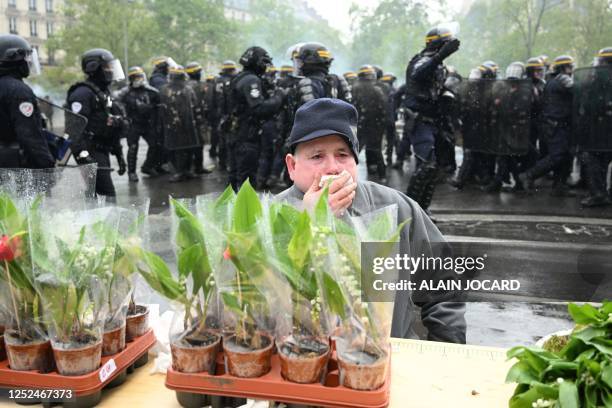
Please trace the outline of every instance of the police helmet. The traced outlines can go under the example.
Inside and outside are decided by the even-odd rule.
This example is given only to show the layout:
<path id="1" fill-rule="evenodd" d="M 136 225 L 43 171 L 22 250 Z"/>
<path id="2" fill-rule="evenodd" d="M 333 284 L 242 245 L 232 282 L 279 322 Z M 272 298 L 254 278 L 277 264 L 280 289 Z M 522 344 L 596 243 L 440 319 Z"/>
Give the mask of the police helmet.
<path id="1" fill-rule="evenodd" d="M 550 67 L 550 63 L 548 55 L 543 54 L 538 57 L 542 62 L 545 68 L 547 69 Z"/>
<path id="2" fill-rule="evenodd" d="M 358 71 L 358 77 L 361 79 L 375 80 L 376 78 L 376 69 L 371 65 L 363 65 Z"/>
<path id="3" fill-rule="evenodd" d="M 427 32 L 425 39 L 426 48 L 432 50 L 437 50 L 441 48 L 444 44 L 454 39 L 453 32 L 452 34 L 451 30 L 445 27 L 434 27 Z"/>
<path id="4" fill-rule="evenodd" d="M 184 67 L 180 65 L 178 65 L 171 67 L 168 72 L 169 80 L 174 81 L 180 81 L 185 80 L 187 79 L 187 75 Z"/>
<path id="5" fill-rule="evenodd" d="M 235 62 L 232 60 L 224 60 L 222 64 L 221 69 L 221 73 L 227 74 L 232 73 L 237 70 L 237 66 Z"/>
<path id="6" fill-rule="evenodd" d="M 526 71 L 526 75 L 531 78 L 539 75 L 543 75 L 545 68 L 544 62 L 538 57 L 532 57 L 527 60 L 525 67 Z"/>
<path id="7" fill-rule="evenodd" d="M 509 65 L 506 69 L 506 78 L 509 79 L 523 79 L 525 75 L 525 64 L 519 61 L 515 61 L 510 64 Z"/>
<path id="8" fill-rule="evenodd" d="M 568 67 L 572 69 L 574 68 L 574 62 L 575 64 L 574 58 L 568 55 L 562 55 L 555 58 L 555 59 L 552 64 L 552 68 L 553 72 L 558 73 Z"/>
<path id="9" fill-rule="evenodd" d="M 32 73 L 36 74 L 40 73 L 40 66 L 37 53 L 23 37 L 12 34 L 0 35 L 0 68 L 4 71 L 14 72 L 19 73 L 21 77 L 27 77 Z"/>
<path id="10" fill-rule="evenodd" d="M 343 74 L 344 78 L 347 80 L 355 79 L 357 76 L 357 74 L 356 73 L 352 71 L 348 71 Z"/>
<path id="11" fill-rule="evenodd" d="M 125 76 L 119 60 L 115 58 L 111 52 L 105 49 L 99 48 L 87 50 L 83 55 L 81 61 L 81 66 L 84 73 L 92 77 L 97 77 L 110 84 L 113 81 L 120 81 L 126 78 Z"/>
<path id="12" fill-rule="evenodd" d="M 188 76 L 192 79 L 199 81 L 201 77 L 202 69 L 202 68 L 201 64 L 195 61 L 191 62 L 189 62 L 185 67 L 185 71 Z"/>
<path id="13" fill-rule="evenodd" d="M 490 60 L 484 62 L 479 66 L 479 70 L 480 70 L 482 75 L 480 76 L 484 79 L 493 79 L 497 78 L 498 69 L 498 65 L 494 62 Z"/>
<path id="14" fill-rule="evenodd" d="M 374 70 L 375 68 L 376 75 L 376 79 L 380 80 L 382 78 L 383 74 L 383 70 L 381 66 L 377 65 L 373 65 Z"/>
<path id="15" fill-rule="evenodd" d="M 602 49 L 598 51 L 597 57 L 598 65 L 612 65 L 612 47 L 607 47 Z"/>
<path id="16" fill-rule="evenodd" d="M 381 80 L 382 81 L 389 84 L 393 84 L 396 80 L 397 78 L 393 73 L 389 72 L 387 72 L 380 78 Z"/>
<path id="17" fill-rule="evenodd" d="M 128 78 L 130 82 L 132 82 L 137 79 L 142 78 L 146 79 L 146 75 L 145 72 L 142 67 L 138 66 L 133 66 L 128 69 Z"/>
<path id="18" fill-rule="evenodd" d="M 258 75 L 263 75 L 265 72 L 267 67 L 272 63 L 272 59 L 264 48 L 256 46 L 250 47 L 244 52 L 239 61 L 242 66 L 246 69 L 248 69 L 254 72 Z"/>

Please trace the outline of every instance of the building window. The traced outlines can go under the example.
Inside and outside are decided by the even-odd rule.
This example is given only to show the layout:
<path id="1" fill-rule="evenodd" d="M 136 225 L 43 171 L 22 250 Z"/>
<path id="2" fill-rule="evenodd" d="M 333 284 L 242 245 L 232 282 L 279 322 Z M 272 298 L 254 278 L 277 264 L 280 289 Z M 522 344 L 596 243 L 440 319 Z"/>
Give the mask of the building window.
<path id="1" fill-rule="evenodd" d="M 30 36 L 32 37 L 36 37 L 38 36 L 37 25 L 37 20 L 30 20 Z"/>
<path id="2" fill-rule="evenodd" d="M 52 21 L 48 21 L 46 24 L 47 34 L 47 38 L 51 37 L 53 35 L 54 31 L 54 24 Z"/>
<path id="3" fill-rule="evenodd" d="M 17 34 L 17 21 L 16 17 L 9 17 L 9 30 L 11 34 Z"/>
<path id="4" fill-rule="evenodd" d="M 45 5 L 47 14 L 48 13 L 53 13 L 53 0 L 45 0 Z"/>
<path id="5" fill-rule="evenodd" d="M 32 11 L 36 11 L 37 9 L 37 1 L 35 0 L 29 0 L 29 10 Z"/>
<path id="6" fill-rule="evenodd" d="M 55 53 L 53 49 L 48 48 L 47 56 L 47 60 L 49 65 L 54 65 L 55 63 Z"/>
<path id="7" fill-rule="evenodd" d="M 8 7 L 11 8 L 16 8 L 16 0 L 9 0 L 8 3 Z"/>

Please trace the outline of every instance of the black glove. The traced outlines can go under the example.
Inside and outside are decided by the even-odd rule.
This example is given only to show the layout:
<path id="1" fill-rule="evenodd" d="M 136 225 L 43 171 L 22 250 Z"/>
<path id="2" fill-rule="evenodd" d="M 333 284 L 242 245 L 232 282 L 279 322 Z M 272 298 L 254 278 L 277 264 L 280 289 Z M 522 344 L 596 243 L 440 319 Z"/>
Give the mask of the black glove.
<path id="1" fill-rule="evenodd" d="M 445 59 L 449 56 L 456 52 L 459 49 L 460 45 L 460 40 L 455 38 L 444 44 L 438 52 L 437 54 L 437 58 L 441 61 Z"/>
<path id="2" fill-rule="evenodd" d="M 127 168 L 126 163 L 123 157 L 123 155 L 118 155 L 116 156 L 118 163 L 119 166 L 118 175 L 121 175 L 120 176 L 126 173 Z"/>

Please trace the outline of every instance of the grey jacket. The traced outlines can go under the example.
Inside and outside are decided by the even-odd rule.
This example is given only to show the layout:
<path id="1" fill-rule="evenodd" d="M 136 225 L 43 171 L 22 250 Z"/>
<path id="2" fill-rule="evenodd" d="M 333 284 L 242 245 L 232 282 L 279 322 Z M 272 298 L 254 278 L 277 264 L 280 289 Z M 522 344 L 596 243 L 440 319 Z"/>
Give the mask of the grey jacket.
<path id="1" fill-rule="evenodd" d="M 445 242 L 442 234 L 416 202 L 397 190 L 369 181 L 358 181 L 355 198 L 347 213 L 352 216 L 360 216 L 394 204 L 398 205 L 398 223 L 410 218 L 411 220 L 403 230 L 400 239 L 400 248 L 402 253 L 413 254 L 429 253 L 428 242 Z M 444 301 L 446 302 L 416 303 L 421 309 L 421 321 L 428 331 L 427 340 L 460 343 L 465 343 L 466 337 L 465 304 L 460 302 Z M 416 308 L 409 293 L 401 290 L 396 297 L 394 306 L 392 330 L 391 336 L 401 338 L 418 338 L 414 329 L 417 321 Z M 304 194 L 295 185 L 275 196 L 280 200 L 302 200 Z"/>

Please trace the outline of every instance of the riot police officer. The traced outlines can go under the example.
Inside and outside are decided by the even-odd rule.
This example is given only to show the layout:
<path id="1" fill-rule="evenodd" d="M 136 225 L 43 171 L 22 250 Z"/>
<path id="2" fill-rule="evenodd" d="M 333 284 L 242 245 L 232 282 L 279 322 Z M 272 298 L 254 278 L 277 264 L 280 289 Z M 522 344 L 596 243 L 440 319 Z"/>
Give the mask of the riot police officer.
<path id="1" fill-rule="evenodd" d="M 323 44 L 312 42 L 299 45 L 293 53 L 292 57 L 297 71 L 296 74 L 305 77 L 299 81 L 296 92 L 296 96 L 297 108 L 310 100 L 326 97 L 331 98 L 336 98 L 351 102 L 351 94 L 347 83 L 345 79 L 329 72 L 333 58 L 331 53 Z"/>
<path id="2" fill-rule="evenodd" d="M 414 153 L 417 158 L 417 169 L 410 180 L 407 190 L 407 195 L 419 203 L 423 209 L 427 212 L 433 196 L 437 175 L 437 169 L 435 149 L 435 140 L 438 130 L 436 123 L 439 114 L 438 103 L 446 76 L 446 72 L 443 61 L 459 49 L 460 43 L 448 29 L 439 27 L 430 30 L 427 34 L 425 40 L 426 45 L 424 50 L 414 56 L 409 63 L 406 70 L 406 86 L 404 106 L 407 115 L 411 117 L 412 124 L 408 130 Z"/>
<path id="3" fill-rule="evenodd" d="M 360 148 L 365 145 L 366 151 L 366 158 L 368 170 L 372 169 L 376 169 L 376 173 L 381 184 L 386 184 L 386 179 L 385 175 L 386 169 L 382 153 L 382 139 L 386 128 L 388 105 L 388 97 L 377 84 L 376 71 L 372 65 L 365 65 L 358 70 L 358 79 L 353 86 L 353 103 L 358 112 L 358 127 L 357 134 Z"/>
<path id="4" fill-rule="evenodd" d="M 230 166 L 230 183 L 236 190 L 248 177 L 255 177 L 257 172 L 263 122 L 278 112 L 283 101 L 283 91 L 277 89 L 273 96 L 267 97 L 261 79 L 272 60 L 266 50 L 256 45 L 247 49 L 241 57 L 239 62 L 244 68 L 242 72 L 231 80 L 232 132 L 234 137 L 229 146 L 231 162 Z M 255 185 L 258 180 L 252 180 Z"/>
<path id="5" fill-rule="evenodd" d="M 349 87 L 349 90 L 353 89 L 352 88 L 352 86 L 357 79 L 357 75 L 356 73 L 352 71 L 348 71 L 343 74 L 343 76 L 347 83 Z"/>
<path id="6" fill-rule="evenodd" d="M 135 66 L 128 69 L 129 86 L 121 91 L 120 98 L 125 107 L 130 126 L 127 135 L 128 151 L 127 155 L 128 177 L 130 182 L 138 182 L 136 171 L 139 142 L 140 137 L 144 138 L 148 145 L 146 159 L 141 168 L 144 173 L 153 177 L 158 175 L 156 169 L 160 163 L 160 148 L 156 126 L 150 125 L 157 123 L 160 103 L 158 90 L 148 84 L 145 72 L 141 67 Z"/>
<path id="7" fill-rule="evenodd" d="M 149 81 L 150 85 L 154 87 L 159 90 L 168 82 L 168 72 L 171 67 L 176 65 L 172 59 L 168 57 L 163 56 L 153 58 L 152 62 L 153 66 L 153 71 Z"/>
<path id="8" fill-rule="evenodd" d="M 552 170 L 554 174 L 553 190 L 551 194 L 557 196 L 573 196 L 574 194 L 568 191 L 566 181 L 571 171 L 570 141 L 574 82 L 572 76 L 574 68 L 574 60 L 571 56 L 563 55 L 554 59 L 551 79 L 547 82 L 543 92 L 542 123 L 543 135 L 546 139 L 548 148 L 548 154 L 537 162 L 534 166 L 520 176 L 528 188 L 533 188 L 535 180 L 547 174 Z"/>
<path id="9" fill-rule="evenodd" d="M 191 171 L 195 149 L 201 149 L 202 143 L 198 129 L 201 129 L 201 114 L 196 94 L 186 81 L 188 77 L 181 65 L 169 69 L 168 83 L 161 88 L 160 95 L 164 127 L 164 145 L 171 155 L 175 172 L 168 181 L 173 182 L 181 182 L 195 177 Z"/>
<path id="10" fill-rule="evenodd" d="M 208 174 L 212 171 L 204 167 L 204 145 L 206 142 L 206 119 L 209 109 L 207 105 L 207 94 L 213 91 L 208 83 L 202 81 L 202 66 L 196 61 L 188 63 L 185 67 L 185 71 L 189 77 L 188 84 L 193 90 L 196 96 L 198 106 L 196 111 L 198 116 L 197 121 L 200 126 L 198 130 L 202 145 L 194 149 L 193 165 L 195 174 Z"/>
<path id="11" fill-rule="evenodd" d="M 222 170 L 226 169 L 228 161 L 228 151 L 227 147 L 228 139 L 230 139 L 231 125 L 229 118 L 232 110 L 231 106 L 230 87 L 231 80 L 237 75 L 237 66 L 235 62 L 231 60 L 225 60 L 222 65 L 221 70 L 213 82 L 213 92 L 208 99 L 212 105 L 210 108 L 208 117 L 211 129 L 211 141 L 210 154 L 211 158 L 218 157 L 218 162 L 219 166 Z"/>
<path id="12" fill-rule="evenodd" d="M 9 34 L 0 36 L 0 168 L 50 168 L 55 166 L 55 162 L 42 131 L 42 122 L 40 110 L 35 96 L 31 88 L 23 82 L 38 66 L 37 55 L 28 42 L 20 36 Z"/>
<path id="13" fill-rule="evenodd" d="M 123 155 L 120 140 L 122 133 L 128 127 L 125 113 L 119 104 L 115 102 L 111 96 L 109 88 L 113 81 L 119 81 L 125 78 L 120 62 L 106 49 L 97 48 L 89 50 L 83 54 L 81 61 L 81 67 L 87 78 L 83 81 L 72 85 L 68 91 L 67 100 L 68 107 L 75 113 L 85 116 L 88 120 L 87 126 L 81 139 L 73 142 L 73 151 L 78 163 L 87 163 L 94 160 L 98 165 L 96 180 L 96 193 L 114 200 L 116 194 L 111 175 L 110 152 L 116 157 L 119 167 L 118 175 L 123 175 L 126 170 L 126 165 Z"/>
<path id="14" fill-rule="evenodd" d="M 609 123 L 612 112 L 612 46 L 600 50 L 596 57 L 596 66 L 589 69 L 588 79 L 581 79 L 589 84 L 584 88 L 593 90 L 587 95 L 588 103 L 592 105 L 587 107 L 589 116 L 591 121 L 596 121 L 601 125 L 591 128 L 590 134 L 581 134 L 577 136 L 594 140 L 610 139 Z M 583 207 L 593 207 L 610 205 L 612 201 L 606 192 L 607 176 L 608 167 L 612 159 L 611 143 L 607 142 L 597 150 L 588 146 L 579 146 L 581 151 L 579 157 L 587 176 L 587 182 L 590 194 L 580 202 Z"/>
<path id="15" fill-rule="evenodd" d="M 388 105 L 387 115 L 388 115 L 385 134 L 387 143 L 385 155 L 386 155 L 386 162 L 388 166 L 393 166 L 393 152 L 397 144 L 397 135 L 395 123 L 397 119 L 397 112 L 395 104 L 395 95 L 397 91 L 394 86 L 397 77 L 392 73 L 384 73 L 379 81 L 387 87 L 389 92 L 387 97 Z"/>
<path id="16" fill-rule="evenodd" d="M 542 148 L 545 142 L 542 138 L 539 138 L 539 128 L 538 124 L 542 121 L 541 117 L 542 107 L 542 98 L 546 82 L 544 80 L 546 68 L 542 60 L 538 57 L 528 58 L 526 65 L 526 74 L 527 78 L 531 79 L 533 86 L 533 101 L 531 115 L 530 148 L 528 154 L 519 161 L 519 166 L 523 171 L 533 166 L 537 162 L 538 156 L 538 144 Z"/>

